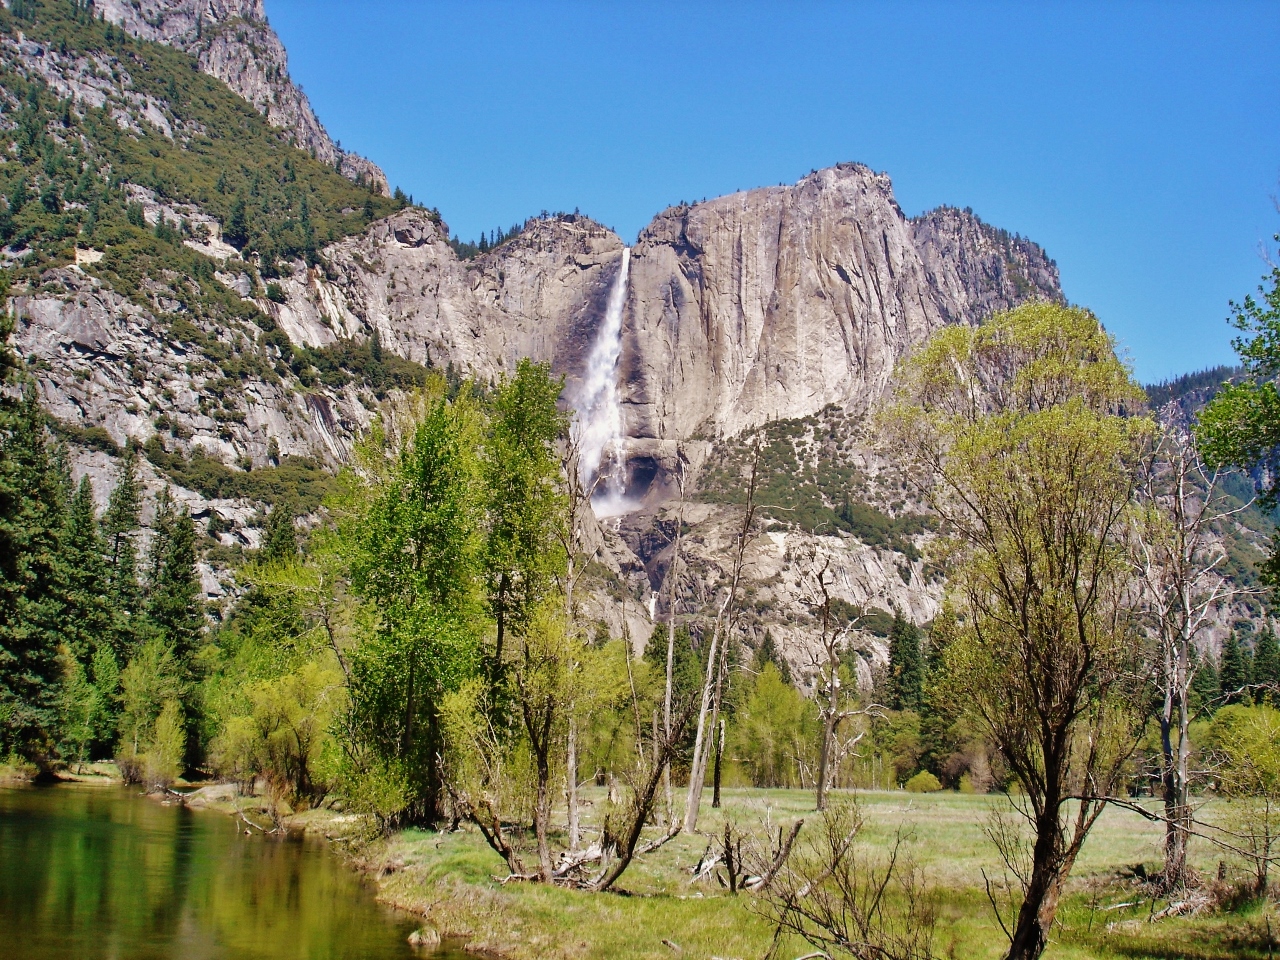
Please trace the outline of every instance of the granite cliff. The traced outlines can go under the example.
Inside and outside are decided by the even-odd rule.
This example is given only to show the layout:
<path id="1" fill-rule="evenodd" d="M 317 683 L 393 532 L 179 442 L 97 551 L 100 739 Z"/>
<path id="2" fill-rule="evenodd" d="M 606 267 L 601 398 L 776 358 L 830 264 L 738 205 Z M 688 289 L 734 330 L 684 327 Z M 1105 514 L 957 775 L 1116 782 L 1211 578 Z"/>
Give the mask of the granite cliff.
<path id="1" fill-rule="evenodd" d="M 325 476 L 342 463 L 388 393 L 411 386 L 427 366 L 492 381 L 528 355 L 566 376 L 566 405 L 575 404 L 627 246 L 623 238 L 580 214 L 536 217 L 494 249 L 468 260 L 459 256 L 438 213 L 386 197 L 386 179 L 366 160 L 338 152 L 287 73 L 284 52 L 258 0 L 101 0 L 93 9 L 36 4 L 0 15 L 0 159 L 6 199 L 0 214 L 14 341 L 71 453 L 73 472 L 92 476 L 103 500 L 122 447 L 137 442 L 150 490 L 168 483 L 223 551 L 255 546 L 263 510 L 282 489 L 306 489 L 303 505 L 318 503 Z M 595 614 L 640 641 L 668 607 L 676 475 L 688 479 L 686 572 L 675 589 L 681 617 L 697 615 L 698 588 L 722 582 L 744 444 L 765 436 L 779 476 L 819 523 L 777 515 L 749 551 L 750 637 L 772 630 L 802 672 L 813 624 L 802 580 L 805 558 L 831 559 L 837 597 L 850 605 L 901 609 L 921 623 L 935 616 L 942 586 L 920 560 L 929 529 L 903 495 L 899 469 L 864 426 L 867 409 L 892 385 L 895 365 L 911 348 L 944 324 L 972 323 L 1032 298 L 1062 299 L 1056 268 L 1041 248 L 950 207 L 909 219 L 896 203 L 888 176 L 858 164 L 840 164 L 786 186 L 753 190 L 662 211 L 631 244 L 616 377 L 633 512 L 601 523 L 603 574 L 595 592 Z M 225 557 L 212 548 L 204 568 L 210 597 L 224 590 Z M 869 640 L 864 675 L 885 656 L 882 642 Z"/>

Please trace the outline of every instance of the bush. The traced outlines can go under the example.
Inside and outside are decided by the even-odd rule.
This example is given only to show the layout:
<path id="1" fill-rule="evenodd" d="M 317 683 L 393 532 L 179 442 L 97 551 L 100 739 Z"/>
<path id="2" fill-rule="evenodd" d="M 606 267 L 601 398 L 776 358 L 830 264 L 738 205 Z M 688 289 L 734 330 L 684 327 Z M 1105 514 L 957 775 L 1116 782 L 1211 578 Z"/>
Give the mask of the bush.
<path id="1" fill-rule="evenodd" d="M 165 704 L 155 724 L 154 740 L 146 754 L 145 767 L 145 777 L 149 786 L 157 790 L 164 790 L 183 773 L 183 758 L 186 742 L 185 722 L 180 704 L 175 700 L 169 700 Z"/>
<path id="2" fill-rule="evenodd" d="M 267 299 L 274 303 L 283 304 L 286 299 L 284 292 L 280 284 L 272 282 L 266 285 L 266 295 Z"/>
<path id="3" fill-rule="evenodd" d="M 906 782 L 905 789 L 910 793 L 930 793 L 942 790 L 942 785 L 938 778 L 928 771 L 921 771 Z"/>

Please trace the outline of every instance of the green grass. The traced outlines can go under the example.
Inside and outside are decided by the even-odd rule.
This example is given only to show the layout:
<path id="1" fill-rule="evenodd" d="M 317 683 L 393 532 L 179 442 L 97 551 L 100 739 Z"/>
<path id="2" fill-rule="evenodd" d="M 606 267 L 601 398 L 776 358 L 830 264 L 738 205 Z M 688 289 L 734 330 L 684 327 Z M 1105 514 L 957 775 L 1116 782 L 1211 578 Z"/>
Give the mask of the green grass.
<path id="1" fill-rule="evenodd" d="M 443 932 L 462 936 L 472 947 L 512 958 L 675 958 L 665 939 L 679 945 L 683 957 L 763 957 L 773 934 L 753 894 L 729 895 L 712 881 L 693 885 L 689 871 L 728 816 L 741 828 L 759 828 L 767 817 L 776 825 L 804 816 L 814 825 L 811 792 L 737 789 L 727 791 L 724 813 L 705 807 L 698 837 L 681 836 L 632 867 L 622 880 L 623 894 L 593 894 L 529 884 L 500 884 L 503 864 L 474 832 L 405 831 L 375 848 L 371 868 L 381 873 L 383 898 L 422 913 Z M 1103 816 L 1080 857 L 1047 956 L 1053 960 L 1191 958 L 1206 960 L 1267 957 L 1267 923 L 1280 930 L 1272 908 L 1256 905 L 1235 913 L 1148 923 L 1150 904 L 1117 910 L 1106 908 L 1138 898 L 1124 872 L 1140 862 L 1153 869 L 1160 857 L 1161 829 L 1131 813 L 1111 809 Z M 954 794 L 909 795 L 904 792 L 869 792 L 858 795 L 866 822 L 862 841 L 873 851 L 883 852 L 899 827 L 908 833 L 905 847 L 938 891 L 940 907 L 935 949 L 939 957 L 999 958 L 1005 943 L 983 891 L 983 871 L 999 877 L 999 861 L 984 832 L 992 808 L 1008 806 L 1007 797 Z M 1216 871 L 1218 857 L 1210 847 L 1192 845 L 1192 863 L 1204 873 Z M 799 942 L 787 942 L 779 956 L 793 957 L 808 952 Z M 587 819 L 601 808 L 602 792 L 591 790 Z"/>

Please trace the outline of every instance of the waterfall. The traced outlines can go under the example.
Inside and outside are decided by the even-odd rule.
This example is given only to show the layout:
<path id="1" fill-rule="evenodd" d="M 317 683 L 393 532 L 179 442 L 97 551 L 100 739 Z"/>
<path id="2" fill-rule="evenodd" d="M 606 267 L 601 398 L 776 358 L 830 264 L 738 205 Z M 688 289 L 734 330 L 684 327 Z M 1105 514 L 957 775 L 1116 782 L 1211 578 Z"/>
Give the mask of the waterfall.
<path id="1" fill-rule="evenodd" d="M 603 516 L 628 512 L 631 506 L 626 498 L 626 478 L 620 401 L 617 383 L 617 368 L 621 349 L 623 313 L 626 301 L 629 268 L 630 248 L 624 247 L 619 271 L 610 290 L 605 315 L 587 362 L 584 380 L 579 394 L 577 427 L 580 450 L 580 467 L 584 481 L 589 487 L 599 476 L 602 481 L 592 502 L 596 513 Z"/>

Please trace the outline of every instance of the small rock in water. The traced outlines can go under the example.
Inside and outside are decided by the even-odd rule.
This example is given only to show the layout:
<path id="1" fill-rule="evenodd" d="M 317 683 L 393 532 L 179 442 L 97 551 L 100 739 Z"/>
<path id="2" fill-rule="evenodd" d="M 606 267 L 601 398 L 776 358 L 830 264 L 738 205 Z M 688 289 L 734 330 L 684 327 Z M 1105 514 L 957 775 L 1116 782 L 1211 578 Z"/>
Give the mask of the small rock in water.
<path id="1" fill-rule="evenodd" d="M 437 931 L 429 927 L 424 927 L 415 931 L 409 935 L 408 940 L 411 946 L 422 948 L 435 948 L 440 945 L 441 939 Z"/>

